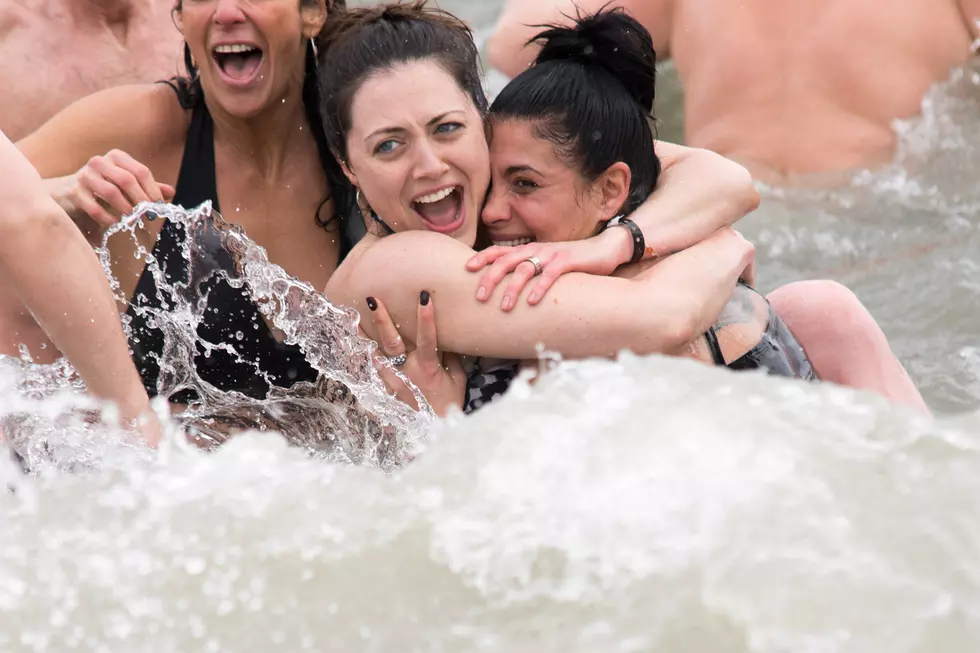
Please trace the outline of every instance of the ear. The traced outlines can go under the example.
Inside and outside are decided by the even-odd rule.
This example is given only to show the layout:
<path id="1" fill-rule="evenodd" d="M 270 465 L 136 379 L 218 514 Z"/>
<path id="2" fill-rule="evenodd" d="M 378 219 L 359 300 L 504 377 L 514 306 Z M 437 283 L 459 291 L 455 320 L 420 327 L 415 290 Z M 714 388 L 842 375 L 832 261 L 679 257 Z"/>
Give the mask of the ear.
<path id="1" fill-rule="evenodd" d="M 326 0 L 317 0 L 309 4 L 305 2 L 301 4 L 302 34 L 305 39 L 312 39 L 319 35 L 325 24 L 327 19 Z"/>
<path id="2" fill-rule="evenodd" d="M 604 171 L 594 185 L 601 203 L 603 214 L 603 220 L 609 220 L 616 216 L 626 202 L 629 195 L 631 183 L 631 170 L 625 162 L 616 162 Z"/>
<path id="3" fill-rule="evenodd" d="M 183 35 L 182 22 L 182 8 L 180 3 L 175 3 L 171 11 L 171 16 L 172 22 L 177 30 Z"/>
<path id="4" fill-rule="evenodd" d="M 352 171 L 348 163 L 344 161 L 338 157 L 334 157 L 338 160 L 341 169 L 352 185 L 358 187 L 357 177 Z"/>

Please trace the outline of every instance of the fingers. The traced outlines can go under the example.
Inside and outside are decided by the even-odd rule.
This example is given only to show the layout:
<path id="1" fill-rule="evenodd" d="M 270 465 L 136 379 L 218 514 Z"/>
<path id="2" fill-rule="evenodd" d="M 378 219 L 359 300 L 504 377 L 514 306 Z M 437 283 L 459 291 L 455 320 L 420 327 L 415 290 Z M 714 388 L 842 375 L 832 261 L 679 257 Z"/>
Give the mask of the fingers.
<path id="1" fill-rule="evenodd" d="M 389 357 L 404 354 L 406 350 L 405 345 L 395 325 L 382 302 L 372 297 L 367 297 L 366 302 L 370 311 L 372 322 L 375 326 L 379 344 L 383 353 Z"/>
<path id="2" fill-rule="evenodd" d="M 102 228 L 106 228 L 116 223 L 119 219 L 104 208 L 91 192 L 74 193 L 71 202 L 75 209 L 82 212 Z"/>
<path id="3" fill-rule="evenodd" d="M 90 165 L 80 173 L 78 180 L 81 187 L 86 194 L 91 194 L 94 198 L 103 200 L 109 209 L 111 208 L 121 215 L 132 212 L 132 205 L 117 185 L 106 179 L 103 173 L 94 165 Z"/>
<path id="4" fill-rule="evenodd" d="M 521 263 L 538 252 L 538 245 L 525 245 L 517 247 L 503 247 L 499 249 L 509 250 L 497 256 L 491 265 L 483 274 L 480 280 L 477 291 L 477 300 L 486 301 L 493 293 L 496 288 L 506 275 L 516 270 Z"/>
<path id="5" fill-rule="evenodd" d="M 142 201 L 162 202 L 164 198 L 161 190 L 148 167 L 141 163 L 125 152 L 118 150 L 112 150 L 106 155 L 106 159 L 113 163 L 117 168 L 126 172 L 125 181 L 129 187 L 123 187 L 127 192 L 134 205 Z"/>
<path id="6" fill-rule="evenodd" d="M 428 291 L 422 291 L 419 297 L 418 318 L 416 338 L 416 347 L 414 354 L 421 365 L 439 364 L 438 350 L 434 303 Z"/>
<path id="7" fill-rule="evenodd" d="M 103 199 L 115 209 L 124 214 L 131 213 L 134 206 L 141 201 L 148 201 L 148 197 L 133 174 L 128 170 L 117 165 L 107 157 L 92 157 L 87 166 L 89 174 L 85 175 L 90 190 Z M 107 190 L 107 185 L 113 186 Z"/>
<path id="8" fill-rule="evenodd" d="M 504 295 L 501 302 L 501 309 L 505 311 L 509 311 L 517 304 L 517 299 L 527 284 L 535 275 L 535 266 L 531 263 L 525 260 L 518 264 L 505 288 Z"/>
<path id="9" fill-rule="evenodd" d="M 511 247 L 497 246 L 491 246 L 479 252 L 466 262 L 466 269 L 473 272 L 478 271 L 484 267 L 492 263 L 502 256 L 511 251 Z"/>
<path id="10" fill-rule="evenodd" d="M 568 258 L 559 253 L 549 261 L 543 268 L 542 274 L 537 278 L 532 286 L 527 300 L 529 305 L 535 305 L 539 304 L 555 282 L 564 274 L 568 271 Z"/>
<path id="11" fill-rule="evenodd" d="M 397 398 L 410 406 L 416 411 L 419 407 L 414 394 L 396 372 L 380 358 L 375 356 L 373 360 L 375 368 L 388 391 Z"/>
<path id="12" fill-rule="evenodd" d="M 117 217 L 110 213 L 109 208 L 121 215 L 129 215 L 140 202 L 162 202 L 172 200 L 176 190 L 168 185 L 157 183 L 148 167 L 137 161 L 125 152 L 113 150 L 103 156 L 92 157 L 76 176 L 78 187 L 71 202 L 104 227 L 117 221 Z"/>

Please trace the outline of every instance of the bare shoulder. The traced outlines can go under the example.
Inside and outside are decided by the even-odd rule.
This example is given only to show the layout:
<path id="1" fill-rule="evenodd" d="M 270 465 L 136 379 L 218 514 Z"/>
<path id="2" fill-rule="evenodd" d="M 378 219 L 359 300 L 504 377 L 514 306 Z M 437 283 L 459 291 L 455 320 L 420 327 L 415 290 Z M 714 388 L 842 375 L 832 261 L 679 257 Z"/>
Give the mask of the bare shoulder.
<path id="1" fill-rule="evenodd" d="M 174 90 L 164 83 L 117 86 L 103 90 L 77 100 L 57 114 L 37 130 L 17 143 L 18 147 L 45 178 L 62 176 L 73 173 L 91 157 L 116 149 L 123 150 L 138 160 L 150 160 L 160 157 L 164 151 L 175 146 L 181 147 L 189 124 L 189 113 L 179 105 Z"/>

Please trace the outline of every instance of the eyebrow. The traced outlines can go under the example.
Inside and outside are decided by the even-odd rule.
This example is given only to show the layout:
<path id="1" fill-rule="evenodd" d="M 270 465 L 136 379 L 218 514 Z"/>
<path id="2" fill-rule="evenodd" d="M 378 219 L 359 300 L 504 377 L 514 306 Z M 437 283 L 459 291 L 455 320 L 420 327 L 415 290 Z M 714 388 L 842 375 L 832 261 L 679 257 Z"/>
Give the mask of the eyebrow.
<path id="1" fill-rule="evenodd" d="M 408 130 L 402 127 L 385 127 L 376 130 L 369 134 L 364 140 L 366 142 L 379 135 L 385 135 L 403 133 Z M 465 110 L 460 109 L 448 111 L 436 116 L 429 121 L 426 126 L 431 127 L 453 114 L 458 113 L 465 114 Z"/>
<path id="2" fill-rule="evenodd" d="M 508 177 L 518 173 L 531 172 L 538 175 L 543 177 L 544 175 L 540 172 L 531 166 L 527 165 L 514 165 L 516 166 L 511 166 L 505 169 L 504 176 Z"/>

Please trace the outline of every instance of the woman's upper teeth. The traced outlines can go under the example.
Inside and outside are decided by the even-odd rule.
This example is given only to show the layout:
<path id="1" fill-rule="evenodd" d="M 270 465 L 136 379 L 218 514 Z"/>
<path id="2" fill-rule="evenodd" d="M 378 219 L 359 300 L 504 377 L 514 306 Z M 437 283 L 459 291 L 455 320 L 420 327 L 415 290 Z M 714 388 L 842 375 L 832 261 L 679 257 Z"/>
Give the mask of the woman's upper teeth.
<path id="1" fill-rule="evenodd" d="M 534 240 L 529 237 L 525 237 L 512 240 L 495 240 L 491 243 L 496 246 L 514 247 L 530 243 Z"/>
<path id="2" fill-rule="evenodd" d="M 445 198 L 451 194 L 455 189 L 455 187 L 450 187 L 439 191 L 426 195 L 420 197 L 415 200 L 415 203 L 426 204 L 436 202 Z"/>
<path id="3" fill-rule="evenodd" d="M 244 44 L 232 44 L 228 45 L 219 45 L 214 48 L 214 52 L 221 54 L 228 54 L 249 52 L 258 49 L 253 46 Z"/>

